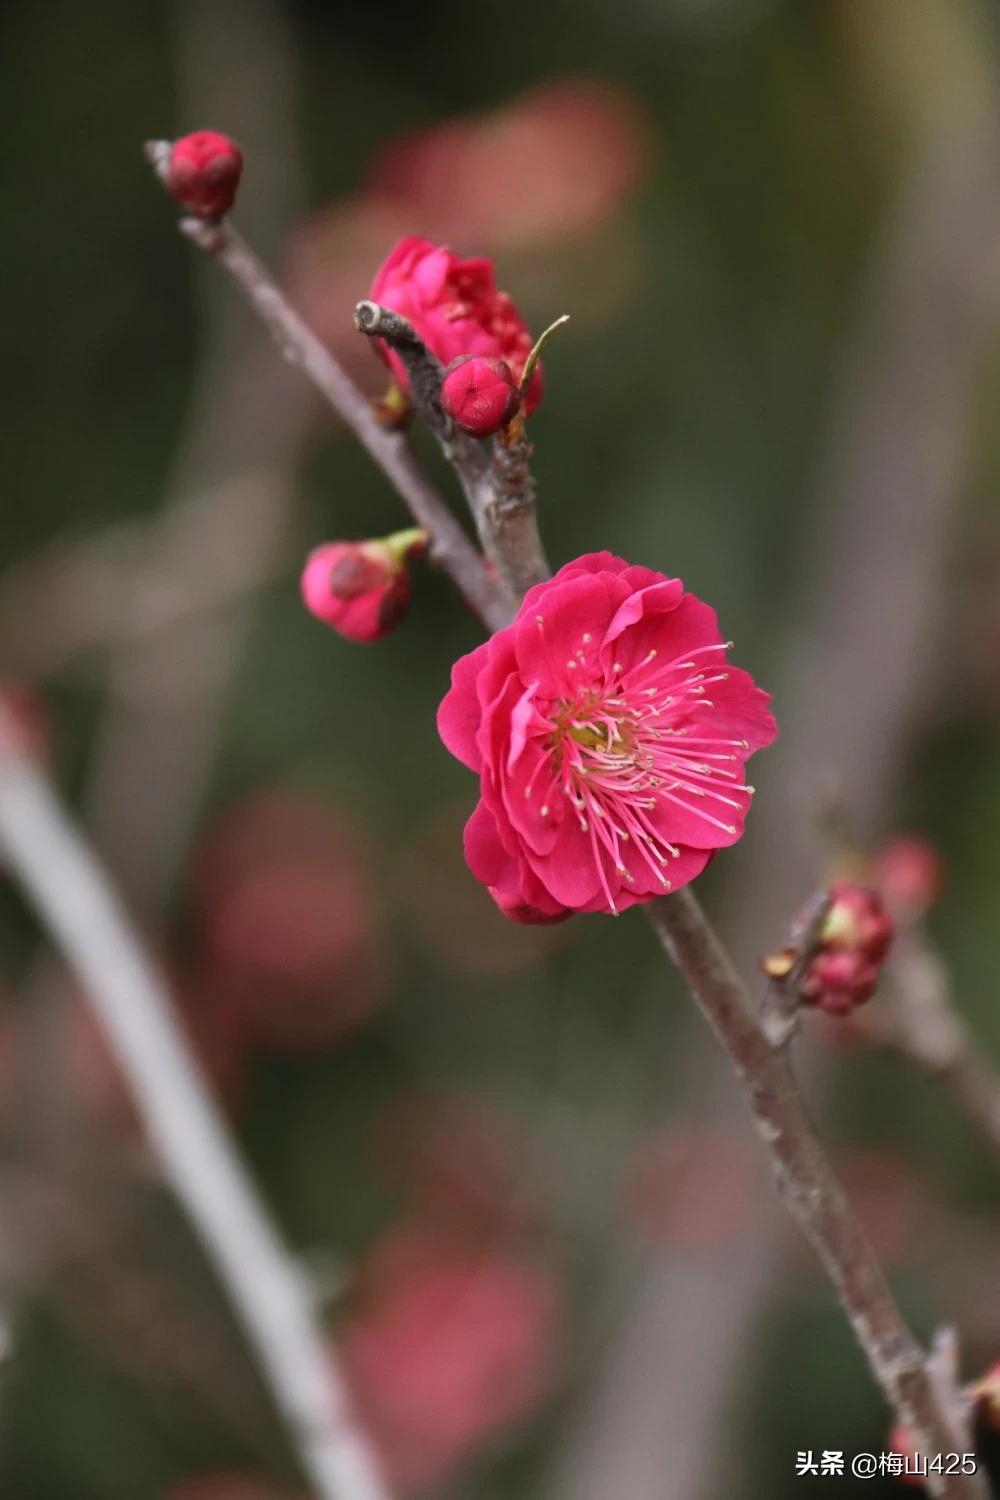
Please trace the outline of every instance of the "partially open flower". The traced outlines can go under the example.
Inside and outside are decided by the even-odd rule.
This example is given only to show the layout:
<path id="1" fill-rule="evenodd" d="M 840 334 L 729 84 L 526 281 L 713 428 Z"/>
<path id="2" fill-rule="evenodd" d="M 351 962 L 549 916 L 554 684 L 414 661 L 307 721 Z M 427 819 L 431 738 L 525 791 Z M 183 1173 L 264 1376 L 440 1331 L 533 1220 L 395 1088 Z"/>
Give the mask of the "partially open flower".
<path id="1" fill-rule="evenodd" d="M 470 868 L 508 915 L 535 921 L 577 911 L 618 911 L 688 883 L 706 867 L 715 850 L 737 842 L 753 795 L 742 774 L 749 754 L 772 743 L 777 731 L 768 698 L 747 673 L 728 665 L 715 613 L 675 580 L 601 552 L 582 557 L 527 594 L 514 622 L 454 665 L 451 689 L 438 711 L 438 729 L 447 748 L 480 777 L 481 799 L 465 830 L 465 852 Z"/>
<path id="2" fill-rule="evenodd" d="M 463 355 L 482 355 L 506 362 L 518 382 L 533 345 L 531 334 L 511 298 L 496 288 L 492 261 L 486 258 L 463 260 L 449 249 L 414 235 L 400 241 L 376 274 L 370 292 L 371 299 L 405 317 L 444 366 Z M 409 390 L 408 371 L 398 354 L 378 341 L 378 345 L 402 390 Z M 540 365 L 529 383 L 525 404 L 528 414 L 537 406 L 543 390 Z"/>
<path id="3" fill-rule="evenodd" d="M 517 386 L 506 360 L 484 356 L 466 355 L 452 361 L 445 372 L 440 393 L 441 406 L 463 431 L 480 438 L 492 436 L 508 424 L 518 410 L 519 402 Z"/>
<path id="4" fill-rule="evenodd" d="M 406 560 L 426 549 L 426 533 L 412 528 L 379 540 L 329 542 L 311 551 L 301 577 L 302 598 L 310 612 L 343 636 L 358 643 L 381 639 L 400 624 L 409 607 L 412 589 Z"/>
<path id="5" fill-rule="evenodd" d="M 174 198 L 193 215 L 208 220 L 216 220 L 230 211 L 233 206 L 243 169 L 242 152 L 230 137 L 216 131 L 204 130 L 183 136 L 172 143 L 163 171 L 163 181 Z"/>
<path id="6" fill-rule="evenodd" d="M 878 894 L 869 888 L 849 882 L 842 882 L 830 887 L 831 902 L 820 932 L 817 947 L 801 983 L 800 994 L 804 1003 L 816 1006 L 833 1015 L 844 1016 L 871 997 L 875 990 L 881 969 L 893 939 L 893 923 Z"/>

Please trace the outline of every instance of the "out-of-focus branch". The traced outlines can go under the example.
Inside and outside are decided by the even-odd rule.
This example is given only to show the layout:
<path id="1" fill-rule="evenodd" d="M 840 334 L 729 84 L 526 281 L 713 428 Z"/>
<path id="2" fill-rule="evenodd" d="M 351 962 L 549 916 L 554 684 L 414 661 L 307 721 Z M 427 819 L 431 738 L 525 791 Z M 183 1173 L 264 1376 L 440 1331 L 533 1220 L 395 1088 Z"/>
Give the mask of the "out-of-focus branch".
<path id="1" fill-rule="evenodd" d="M 59 544 L 27 558 L 0 579 L 0 661 L 4 673 L 37 681 L 119 649 L 139 648 L 164 634 L 231 609 L 270 581 L 289 561 L 287 548 L 257 545 L 264 540 L 269 489 L 259 476 L 241 475 L 182 501 L 175 509 L 172 546 L 152 549 L 157 523 L 136 521 L 117 526 L 75 545 Z M 144 583 L 136 598 L 136 580 L 141 576 Z"/>
<path id="2" fill-rule="evenodd" d="M 457 521 L 417 465 L 402 434 L 381 425 L 370 403 L 294 309 L 269 272 L 235 229 L 227 223 L 210 224 L 194 219 L 183 219 L 179 226 L 182 233 L 201 249 L 215 258 L 230 274 L 269 329 L 287 361 L 299 366 L 333 409 L 345 421 L 403 498 L 417 523 L 430 534 L 430 554 L 444 568 L 471 606 L 493 630 L 509 622 L 510 608 Z"/>
<path id="3" fill-rule="evenodd" d="M 955 1006 L 951 982 L 945 963 L 918 931 L 905 930 L 898 934 L 884 984 L 884 1004 L 859 1016 L 858 1024 L 868 1038 L 938 1080 L 976 1127 L 992 1152 L 1000 1157 L 1000 1076 L 981 1054 Z"/>
<path id="4" fill-rule="evenodd" d="M 790 950 L 793 957 L 790 967 L 780 979 L 772 976 L 768 984 L 761 1007 L 760 1017 L 763 1034 L 772 1046 L 785 1047 L 795 1034 L 801 1011 L 799 986 L 817 949 L 825 920 L 830 908 L 831 898 L 827 892 L 822 892 L 810 902 L 807 910 L 793 925 L 789 938 Z"/>
<path id="5" fill-rule="evenodd" d="M 332 1353 L 313 1326 L 306 1289 L 257 1195 L 173 1019 L 168 993 L 150 958 L 130 928 L 100 866 L 62 810 L 44 774 L 31 762 L 8 750 L 0 756 L 0 845 L 10 866 L 79 979 L 113 1047 L 169 1181 L 200 1236 L 252 1344 L 306 1473 L 322 1500 L 387 1500 L 366 1440 L 352 1421 L 346 1392 Z"/>
<path id="6" fill-rule="evenodd" d="M 549 573 L 537 524 L 535 490 L 528 463 L 532 451 L 521 430 L 507 446 L 503 437 L 496 438 L 492 465 L 479 442 L 462 432 L 441 408 L 439 397 L 443 368 L 406 318 L 377 303 L 363 300 L 355 309 L 355 326 L 367 336 L 380 338 L 393 347 L 406 365 L 414 403 L 455 471 L 475 521 L 484 549 L 511 598 L 518 601 L 532 584 Z"/>

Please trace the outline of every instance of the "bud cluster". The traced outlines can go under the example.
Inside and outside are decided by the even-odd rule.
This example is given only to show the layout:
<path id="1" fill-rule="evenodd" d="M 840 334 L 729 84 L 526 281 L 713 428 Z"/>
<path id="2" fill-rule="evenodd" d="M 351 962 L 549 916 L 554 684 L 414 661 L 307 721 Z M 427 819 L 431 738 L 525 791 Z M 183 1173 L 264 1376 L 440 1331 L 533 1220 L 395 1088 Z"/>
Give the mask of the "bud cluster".
<path id="1" fill-rule="evenodd" d="M 820 1008 L 833 1015 L 845 1016 L 871 997 L 877 985 L 880 969 L 887 956 L 893 937 L 893 923 L 878 894 L 869 888 L 849 882 L 842 882 L 830 887 L 831 902 L 821 929 L 817 949 L 806 970 L 799 990 L 803 1002 Z"/>
<path id="2" fill-rule="evenodd" d="M 809 958 L 797 981 L 797 998 L 801 1003 L 824 1010 L 834 1016 L 846 1016 L 872 996 L 894 936 L 894 924 L 879 894 L 866 886 L 844 881 L 830 886 L 826 911 L 811 947 Z M 787 948 L 763 960 L 764 972 L 778 982 L 787 981 L 801 966 L 803 955 L 797 948 Z"/>

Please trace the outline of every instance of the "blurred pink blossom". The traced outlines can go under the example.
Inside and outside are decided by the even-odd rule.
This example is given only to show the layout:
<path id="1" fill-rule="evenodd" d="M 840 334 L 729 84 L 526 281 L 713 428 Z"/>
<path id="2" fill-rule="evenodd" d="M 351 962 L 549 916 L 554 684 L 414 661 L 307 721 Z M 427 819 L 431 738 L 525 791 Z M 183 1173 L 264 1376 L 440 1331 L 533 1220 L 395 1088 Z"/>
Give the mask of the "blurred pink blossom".
<path id="1" fill-rule="evenodd" d="M 271 788 L 246 799 L 222 817 L 202 844 L 195 875 L 195 903 L 200 935 L 202 972 L 205 982 L 234 999 L 252 1042 L 294 1048 L 328 1045 L 364 1024 L 382 999 L 383 975 L 377 947 L 372 900 L 355 835 L 339 812 L 319 798 L 293 789 Z"/>
<path id="2" fill-rule="evenodd" d="M 300 226 L 288 248 L 286 275 L 292 295 L 324 339 L 371 389 L 377 389 L 377 367 L 351 324 L 352 311 L 390 247 L 406 235 L 422 234 L 463 254 L 528 259 L 534 271 L 544 273 L 553 253 L 578 244 L 615 222 L 645 175 L 649 154 L 649 133 L 635 100 L 624 89 L 589 77 L 550 81 L 499 108 L 427 126 L 397 137 L 377 156 L 356 195 L 331 203 Z M 601 279 L 609 275 L 614 283 L 616 258 L 605 243 L 586 268 L 587 303 L 573 306 L 575 316 L 602 306 Z M 541 302 L 549 314 L 563 309 L 547 307 L 552 287 Z M 516 282 L 504 264 L 504 281 L 513 288 Z M 516 277 L 517 291 L 522 295 L 523 277 Z"/>
<path id="3" fill-rule="evenodd" d="M 483 1444 L 530 1414 L 544 1397 L 551 1380 L 556 1301 L 553 1278 L 530 1261 L 497 1254 L 478 1254 L 420 1227 L 394 1230 L 378 1247 L 363 1274 L 363 1306 L 341 1338 L 342 1355 L 362 1418 L 381 1453 L 389 1484 L 404 1495 L 440 1483 Z"/>
<path id="4" fill-rule="evenodd" d="M 366 184 L 375 195 L 409 207 L 412 227 L 495 249 L 579 238 L 618 212 L 639 184 L 648 162 L 648 135 L 635 101 L 624 89 L 594 78 L 569 78 L 546 83 L 496 110 L 445 122 L 409 132 L 390 143 L 372 165 Z"/>
<path id="5" fill-rule="evenodd" d="M 534 1215 L 523 1181 L 531 1155 L 517 1123 L 488 1101 L 470 1095 L 438 1094 L 414 1090 L 398 1095 L 376 1121 L 372 1145 L 377 1160 L 423 1222 L 461 1233 L 467 1241 L 501 1237 L 526 1226 Z"/>
<path id="6" fill-rule="evenodd" d="M 886 904 L 897 920 L 908 922 L 917 921 L 936 901 L 942 892 L 946 878 L 944 863 L 938 851 L 930 841 L 916 834 L 899 834 L 884 843 L 873 856 L 873 879 Z"/>
<path id="7" fill-rule="evenodd" d="M 289 1491 L 281 1490 L 257 1478 L 232 1474 L 222 1474 L 214 1476 L 208 1475 L 188 1480 L 170 1489 L 163 1500 L 305 1500 L 305 1496 L 293 1496 Z"/>
<path id="8" fill-rule="evenodd" d="M 686 1122 L 674 1124 L 646 1138 L 638 1147 L 626 1173 L 623 1204 L 629 1226 L 644 1239 L 679 1250 L 703 1253 L 728 1244 L 746 1230 L 752 1221 L 755 1202 L 761 1187 L 759 1166 L 750 1146 L 737 1135 L 709 1124 Z"/>

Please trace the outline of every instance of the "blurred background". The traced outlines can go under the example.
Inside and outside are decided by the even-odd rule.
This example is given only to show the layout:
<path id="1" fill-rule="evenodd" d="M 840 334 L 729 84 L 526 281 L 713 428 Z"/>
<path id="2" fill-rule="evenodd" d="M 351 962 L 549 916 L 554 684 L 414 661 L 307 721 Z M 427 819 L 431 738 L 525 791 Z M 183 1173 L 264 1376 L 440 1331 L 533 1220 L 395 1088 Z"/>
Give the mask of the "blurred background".
<path id="1" fill-rule="evenodd" d="M 506 924 L 462 864 L 460 835 L 474 786 L 437 740 L 433 717 L 455 656 L 477 644 L 478 627 L 441 575 L 420 563 L 408 622 L 380 646 L 350 646 L 304 612 L 296 583 L 305 551 L 325 538 L 379 535 L 408 523 L 390 487 L 278 354 L 218 267 L 198 261 L 139 151 L 143 139 L 212 126 L 241 141 L 247 167 L 236 218 L 322 335 L 375 397 L 385 377 L 349 317 L 397 237 L 418 232 L 487 255 L 536 330 L 565 310 L 573 320 L 546 353 L 546 398 L 532 425 L 544 534 L 554 562 L 603 546 L 682 578 L 717 608 L 738 660 L 774 693 L 782 740 L 753 769 L 759 796 L 744 842 L 712 865 L 701 891 L 750 976 L 848 839 L 865 852 L 903 828 L 931 842 L 948 874 L 928 931 L 984 1055 L 999 1057 L 1000 753 L 1000 23 L 991 0 L 553 0 L 530 9 L 309 0 L 106 0 L 98 7 L 10 0 L 1 16 L 5 276 L 0 284 L 5 502 L 0 600 L 0 669 L 24 727 L 103 857 L 170 977 L 177 1007 L 265 1195 L 297 1251 L 399 1495 L 562 1500 L 757 1500 L 858 1482 L 795 1476 L 799 1451 L 883 1451 L 889 1417 L 824 1278 L 780 1210 L 729 1074 L 637 913 L 532 930 Z M 11 881 L 0 890 L 0 1493 L 11 1500 L 305 1500 L 304 1486 L 225 1301 L 143 1141 L 126 1088 L 84 1002 Z M 1000 1183 L 996 1156 L 943 1088 L 845 1031 L 811 1024 L 799 1049 L 804 1088 L 908 1318 L 921 1336 L 954 1322 L 969 1379 L 1000 1359 Z"/>

